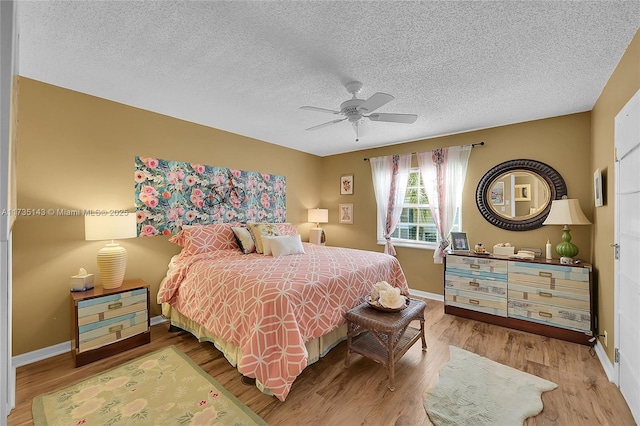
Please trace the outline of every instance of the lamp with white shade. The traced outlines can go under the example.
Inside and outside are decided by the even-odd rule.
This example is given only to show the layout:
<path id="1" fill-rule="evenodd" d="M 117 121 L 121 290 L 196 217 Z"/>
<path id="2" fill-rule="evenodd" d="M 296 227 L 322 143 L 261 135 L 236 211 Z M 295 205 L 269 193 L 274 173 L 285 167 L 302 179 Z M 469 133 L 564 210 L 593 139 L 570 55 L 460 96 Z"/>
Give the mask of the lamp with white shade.
<path id="1" fill-rule="evenodd" d="M 108 289 L 112 289 L 120 287 L 123 281 L 126 268 L 127 254 L 126 249 L 113 240 L 132 238 L 137 237 L 136 221 L 136 217 L 135 213 L 129 213 L 126 215 L 115 216 L 105 215 L 89 215 L 85 216 L 85 240 L 112 240 L 98 252 L 97 259 L 98 268 L 103 288 Z"/>
<path id="2" fill-rule="evenodd" d="M 573 258 L 579 253 L 579 249 L 575 244 L 571 243 L 571 238 L 569 225 L 586 225 L 591 224 L 580 208 L 579 200 L 575 199 L 569 199 L 565 196 L 563 199 L 553 200 L 549 214 L 542 225 L 563 225 L 563 229 L 562 242 L 556 246 L 556 251 L 560 258 L 561 263 L 573 263 Z"/>
<path id="3" fill-rule="evenodd" d="M 308 209 L 308 221 L 316 224 L 315 228 L 310 228 L 309 238 L 309 242 L 317 245 L 324 244 L 325 240 L 325 235 L 324 230 L 320 227 L 320 223 L 328 223 L 328 209 L 314 208 L 316 209 Z"/>

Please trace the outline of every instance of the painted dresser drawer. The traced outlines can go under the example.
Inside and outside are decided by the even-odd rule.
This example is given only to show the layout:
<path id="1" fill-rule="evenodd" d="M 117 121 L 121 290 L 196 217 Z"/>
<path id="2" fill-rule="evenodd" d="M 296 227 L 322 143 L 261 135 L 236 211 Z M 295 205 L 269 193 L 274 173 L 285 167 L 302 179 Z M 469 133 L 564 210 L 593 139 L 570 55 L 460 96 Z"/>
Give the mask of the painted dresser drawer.
<path id="1" fill-rule="evenodd" d="M 577 331 L 583 332 L 586 334 L 591 334 L 591 316 L 588 310 L 573 309 L 560 306 L 556 306 L 517 299 L 509 299 L 508 304 L 508 313 L 509 317 L 517 318 L 551 325 Z"/>
<path id="2" fill-rule="evenodd" d="M 454 289 L 487 294 L 503 297 L 507 297 L 507 281 L 502 279 L 497 279 L 491 276 L 476 276 L 457 273 L 454 271 L 448 271 L 445 275 L 445 289 Z"/>
<path id="3" fill-rule="evenodd" d="M 470 257 L 460 256 L 447 256 L 446 261 L 446 265 L 447 271 L 456 271 L 467 272 L 473 274 L 478 274 L 480 273 L 493 275 L 499 278 L 500 277 L 506 278 L 508 271 L 508 261 L 491 258 Z"/>
<path id="4" fill-rule="evenodd" d="M 479 292 L 473 292 L 454 289 L 445 289 L 445 304 L 448 305 L 503 317 L 507 317 L 507 301 L 506 297 L 496 296 Z"/>
<path id="5" fill-rule="evenodd" d="M 532 283 L 552 287 L 557 286 L 574 288 L 589 291 L 590 269 L 583 267 L 575 267 L 564 265 L 544 265 L 532 263 L 520 262 L 511 261 L 509 265 L 509 281 L 518 281 Z"/>
<path id="6" fill-rule="evenodd" d="M 518 299 L 530 302 L 547 304 L 560 307 L 590 311 L 590 296 L 588 291 L 575 291 L 575 289 L 562 287 L 546 288 L 538 288 L 526 285 L 521 285 L 510 282 L 508 288 L 508 296 L 509 300 L 514 299 Z"/>

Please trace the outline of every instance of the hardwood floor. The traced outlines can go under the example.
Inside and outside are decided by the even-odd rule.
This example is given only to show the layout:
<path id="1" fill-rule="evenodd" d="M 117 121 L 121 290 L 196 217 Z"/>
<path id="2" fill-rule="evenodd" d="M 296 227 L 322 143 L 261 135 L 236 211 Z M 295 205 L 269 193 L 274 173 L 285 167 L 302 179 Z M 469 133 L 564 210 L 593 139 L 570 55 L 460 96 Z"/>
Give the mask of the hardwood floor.
<path id="1" fill-rule="evenodd" d="M 415 344 L 396 365 L 396 391 L 391 393 L 387 388 L 387 372 L 381 365 L 355 354 L 351 354 L 351 368 L 344 369 L 346 342 L 342 342 L 324 358 L 304 370 L 294 383 L 287 400 L 283 402 L 241 383 L 239 374 L 211 344 L 199 342 L 188 333 L 169 333 L 167 323 L 152 327 L 152 343 L 79 368 L 74 369 L 71 354 L 61 355 L 18 368 L 16 406 L 8 418 L 8 425 L 32 425 L 31 402 L 35 396 L 61 388 L 134 358 L 172 344 L 188 355 L 227 389 L 271 425 L 431 425 L 422 404 L 424 397 L 437 383 L 439 371 L 449 360 L 448 346 L 453 345 L 557 383 L 560 387 L 543 395 L 544 410 L 538 416 L 527 419 L 524 425 L 635 425 L 632 415 L 618 389 L 608 381 L 598 359 L 590 354 L 588 347 L 443 314 L 442 302 L 427 300 L 426 321 L 428 352 L 422 353 L 420 343 Z"/>

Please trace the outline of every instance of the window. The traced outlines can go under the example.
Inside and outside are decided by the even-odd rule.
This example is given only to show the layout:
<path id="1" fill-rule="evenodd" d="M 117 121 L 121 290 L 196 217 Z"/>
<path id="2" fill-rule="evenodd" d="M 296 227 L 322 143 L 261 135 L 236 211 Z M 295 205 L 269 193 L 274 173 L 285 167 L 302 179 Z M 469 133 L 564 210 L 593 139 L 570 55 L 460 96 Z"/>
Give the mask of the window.
<path id="1" fill-rule="evenodd" d="M 428 199 L 420 173 L 418 168 L 412 168 L 409 177 L 407 185 L 407 190 L 399 223 L 391 236 L 393 244 L 397 246 L 428 248 L 435 248 L 437 233 L 429 207 Z M 460 208 L 456 213 L 453 231 L 460 231 Z M 378 237 L 378 243 L 384 243 L 384 238 Z M 378 235 L 382 235 L 382 231 L 379 228 Z"/>

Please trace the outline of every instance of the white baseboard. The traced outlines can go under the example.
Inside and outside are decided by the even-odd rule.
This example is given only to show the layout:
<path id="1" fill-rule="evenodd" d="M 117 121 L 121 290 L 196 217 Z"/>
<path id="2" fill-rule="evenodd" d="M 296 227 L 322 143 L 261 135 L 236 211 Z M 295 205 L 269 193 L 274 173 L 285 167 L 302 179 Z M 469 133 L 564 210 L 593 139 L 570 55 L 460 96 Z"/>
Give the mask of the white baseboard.
<path id="1" fill-rule="evenodd" d="M 12 357 L 12 363 L 13 373 L 15 377 L 15 369 L 18 367 L 36 362 L 45 359 L 62 354 L 67 353 L 71 351 L 71 340 L 63 343 L 58 344 L 48 347 L 23 354 Z M 150 319 L 151 326 L 168 321 L 161 316 L 155 316 Z"/>
<path id="2" fill-rule="evenodd" d="M 609 359 L 604 348 L 600 342 L 601 341 L 597 341 L 596 346 L 595 344 L 594 349 L 599 360 L 609 381 L 617 385 L 615 375 L 615 370 L 614 366 Z"/>
<path id="3" fill-rule="evenodd" d="M 410 289 L 410 295 L 416 296 L 428 299 L 439 301 L 444 301 L 444 296 L 442 295 L 431 293 L 413 289 Z"/>

